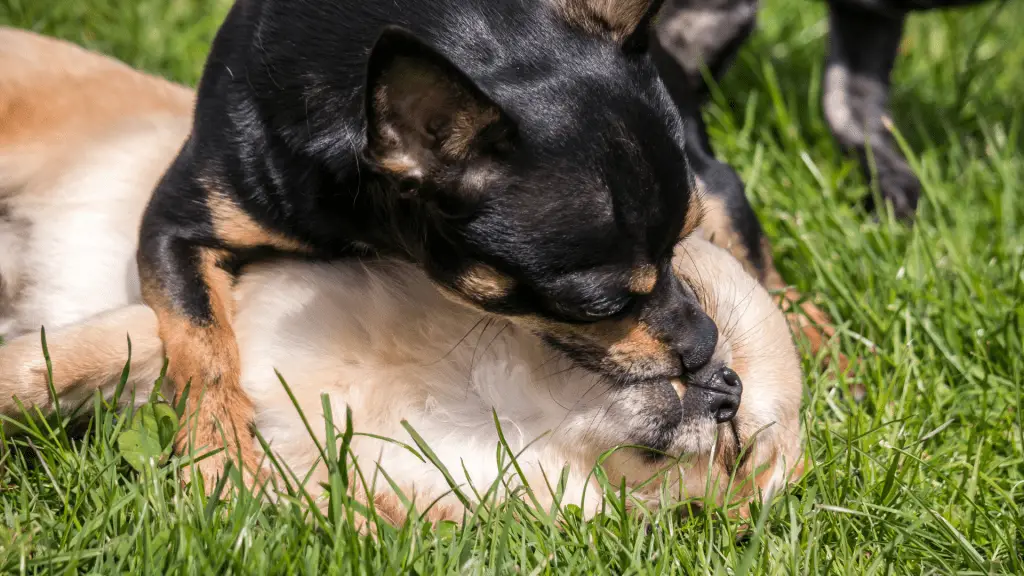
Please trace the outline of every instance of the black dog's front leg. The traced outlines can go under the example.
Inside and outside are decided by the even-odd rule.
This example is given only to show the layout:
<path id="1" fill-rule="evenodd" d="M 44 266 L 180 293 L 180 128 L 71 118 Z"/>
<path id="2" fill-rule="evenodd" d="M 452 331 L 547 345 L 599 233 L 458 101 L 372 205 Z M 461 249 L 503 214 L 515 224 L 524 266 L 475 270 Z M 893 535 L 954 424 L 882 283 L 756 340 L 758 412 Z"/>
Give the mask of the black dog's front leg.
<path id="1" fill-rule="evenodd" d="M 905 16 L 902 12 L 885 13 L 851 5 L 841 0 L 829 0 L 829 52 L 825 72 L 824 111 L 832 132 L 843 149 L 857 155 L 867 176 L 874 177 L 883 200 L 890 202 L 897 217 L 906 219 L 913 218 L 920 193 L 920 183 L 896 147 L 885 124 L 890 116 L 888 105 L 890 75 L 902 36 Z M 874 196 L 869 198 L 869 208 L 873 208 Z"/>

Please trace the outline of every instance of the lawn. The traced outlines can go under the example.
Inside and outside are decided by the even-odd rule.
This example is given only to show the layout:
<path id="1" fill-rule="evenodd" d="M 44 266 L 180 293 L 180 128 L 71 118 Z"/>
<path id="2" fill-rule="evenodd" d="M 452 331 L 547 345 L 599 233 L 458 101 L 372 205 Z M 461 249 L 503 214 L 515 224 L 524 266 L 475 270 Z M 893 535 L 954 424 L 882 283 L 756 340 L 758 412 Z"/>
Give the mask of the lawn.
<path id="1" fill-rule="evenodd" d="M 381 528 L 376 539 L 358 534 L 346 520 L 349 504 L 339 495 L 327 517 L 308 518 L 299 505 L 269 504 L 246 497 L 220 502 L 180 488 L 173 463 L 139 472 L 125 462 L 119 438 L 127 424 L 97 402 L 96 415 L 85 429 L 69 432 L 58 422 L 18 437 L 0 437 L 0 571 L 32 573 L 418 573 L 837 573 L 1024 573 L 1024 225 L 1024 39 L 1024 1 L 912 17 L 895 76 L 894 115 L 926 194 L 914 228 L 866 215 L 858 206 L 871 189 L 854 164 L 836 153 L 819 106 L 826 28 L 824 4 L 813 0 L 766 0 L 758 31 L 718 90 L 707 117 L 715 146 L 743 175 L 787 280 L 816 295 L 842 326 L 841 351 L 865 358 L 853 380 L 840 380 L 806 356 L 805 408 L 807 449 L 815 464 L 809 474 L 762 513 L 750 531 L 713 509 L 683 517 L 671 509 L 648 515 L 622 513 L 618 498 L 609 498 L 607 517 L 584 523 L 569 509 L 555 522 L 516 503 L 481 510 L 464 525 L 433 528 L 415 520 L 398 529 Z M 209 41 L 229 3 L 223 0 L 0 0 L 0 22 L 63 37 L 188 84 L 197 80 Z M 868 390 L 859 404 L 847 392 L 855 380 Z"/>

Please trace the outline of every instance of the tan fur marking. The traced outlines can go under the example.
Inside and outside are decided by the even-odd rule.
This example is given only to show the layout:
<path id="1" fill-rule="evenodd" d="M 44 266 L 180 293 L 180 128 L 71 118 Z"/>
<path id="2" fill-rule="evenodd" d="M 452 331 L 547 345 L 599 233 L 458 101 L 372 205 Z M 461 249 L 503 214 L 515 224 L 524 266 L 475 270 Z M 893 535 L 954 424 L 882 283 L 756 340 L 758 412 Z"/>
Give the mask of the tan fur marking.
<path id="1" fill-rule="evenodd" d="M 706 195 L 702 201 L 703 218 L 699 227 L 703 237 L 718 246 L 730 252 L 737 260 L 743 264 L 745 270 L 756 278 L 760 273 L 752 265 L 749 254 L 732 221 L 727 208 L 721 199 L 712 195 Z"/>
<path id="2" fill-rule="evenodd" d="M 680 378 L 673 378 L 670 382 L 673 389 L 676 393 L 680 400 L 682 400 L 685 394 L 686 386 Z"/>
<path id="3" fill-rule="evenodd" d="M 557 9 L 568 23 L 579 28 L 587 33 L 606 36 L 617 42 L 622 42 L 637 28 L 651 4 L 651 0 L 553 0 Z"/>
<path id="4" fill-rule="evenodd" d="M 479 300 L 494 300 L 506 297 L 514 285 L 513 279 L 484 264 L 476 264 L 463 274 L 456 282 L 458 289 L 470 299 Z"/>
<path id="5" fill-rule="evenodd" d="M 374 507 L 379 516 L 391 525 L 398 526 L 404 522 L 407 516 L 407 512 L 395 493 L 387 492 L 381 492 L 374 495 L 373 500 Z"/>
<path id="6" fill-rule="evenodd" d="M 389 492 L 377 492 L 373 498 L 373 506 L 379 517 L 392 526 L 399 527 L 403 525 L 410 514 L 395 493 Z M 461 522 L 463 507 L 444 504 L 436 504 L 428 510 L 424 510 L 425 505 L 429 503 L 429 500 L 416 507 L 416 512 L 423 514 L 424 519 L 433 524 L 445 521 Z M 366 501 L 365 494 L 360 493 L 356 495 L 357 500 Z M 410 488 L 406 493 L 413 494 L 414 490 Z M 375 526 L 369 526 L 369 530 L 374 530 Z"/>
<path id="7" fill-rule="evenodd" d="M 676 361 L 675 356 L 667 345 L 658 340 L 650 331 L 648 326 L 634 318 L 601 321 L 589 324 L 569 324 L 557 322 L 538 316 L 518 316 L 509 318 L 509 320 L 531 331 L 603 350 L 608 361 L 623 367 L 632 367 L 638 364 L 672 363 Z"/>
<path id="8" fill-rule="evenodd" d="M 629 284 L 630 292 L 634 294 L 645 295 L 649 294 L 653 291 L 657 281 L 657 269 L 652 265 L 646 264 L 633 269 Z"/>
<path id="9" fill-rule="evenodd" d="M 680 236 L 682 238 L 688 237 L 696 231 L 703 223 L 707 208 L 705 207 L 704 200 L 706 196 L 703 182 L 700 178 L 696 178 L 696 188 L 692 191 L 683 229 Z"/>
<path id="10" fill-rule="evenodd" d="M 608 347 L 609 356 L 614 360 L 625 364 L 634 362 L 641 358 L 655 358 L 662 357 L 669 353 L 668 347 L 651 334 L 648 326 L 642 322 L 635 322 L 624 337 Z"/>
<path id="11" fill-rule="evenodd" d="M 157 313 L 161 336 L 168 359 L 168 375 L 179 395 L 187 384 L 191 383 L 184 419 L 188 425 L 183 426 L 176 441 L 177 451 L 187 453 L 191 448 L 197 456 L 219 448 L 225 449 L 194 464 L 205 480 L 206 490 L 212 490 L 227 460 L 241 456 L 241 465 L 250 472 L 260 469 L 250 430 L 253 419 L 253 405 L 239 382 L 241 368 L 237 342 L 230 324 L 234 309 L 230 276 L 216 264 L 223 253 L 205 249 L 201 254 L 201 274 L 208 288 L 213 320 L 207 325 L 197 325 L 174 310 L 162 294 L 153 294 L 154 282 L 143 278 L 143 291 L 151 293 L 147 301 Z"/>
<path id="12" fill-rule="evenodd" d="M 288 252 L 308 252 L 309 248 L 299 241 L 287 237 L 279 233 L 264 227 L 247 214 L 229 198 L 213 189 L 207 196 L 207 205 L 210 212 L 217 238 L 235 248 L 269 247 Z"/>
<path id="13" fill-rule="evenodd" d="M 408 155 L 404 154 L 395 154 L 381 157 L 377 161 L 379 167 L 384 170 L 391 173 L 418 177 L 422 175 L 421 164 Z"/>
<path id="14" fill-rule="evenodd" d="M 461 521 L 462 517 L 461 513 L 456 514 L 456 508 L 450 505 L 438 504 L 429 509 L 426 513 L 425 518 L 430 522 L 435 523 L 446 521 L 452 521 L 457 522 Z M 457 510 L 463 510 L 460 505 Z"/>

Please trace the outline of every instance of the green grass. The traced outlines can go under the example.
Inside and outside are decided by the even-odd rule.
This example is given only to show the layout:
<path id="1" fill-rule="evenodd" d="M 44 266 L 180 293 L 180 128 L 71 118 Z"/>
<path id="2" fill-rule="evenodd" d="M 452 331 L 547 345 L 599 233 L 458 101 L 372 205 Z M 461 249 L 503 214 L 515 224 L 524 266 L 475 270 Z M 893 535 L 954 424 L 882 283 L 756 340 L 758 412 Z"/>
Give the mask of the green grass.
<path id="1" fill-rule="evenodd" d="M 1020 182 L 1024 175 L 1024 2 L 1011 2 L 989 23 L 995 5 L 912 18 L 895 78 L 896 119 L 926 193 L 916 227 L 910 229 L 883 218 L 878 222 L 856 207 L 870 189 L 854 164 L 837 155 L 819 107 L 825 28 L 823 3 L 810 0 L 767 0 L 758 31 L 720 88 L 707 116 L 716 147 L 746 180 L 787 279 L 821 298 L 843 328 L 842 351 L 866 357 L 856 378 L 868 388 L 865 402 L 854 404 L 845 387 L 806 358 L 806 437 L 815 468 L 768 510 L 748 537 L 737 539 L 740 527 L 714 510 L 683 518 L 669 510 L 647 517 L 620 513 L 618 498 L 609 498 L 608 518 L 586 523 L 567 511 L 558 525 L 518 503 L 483 510 L 463 527 L 432 529 L 415 520 L 399 530 L 382 527 L 377 539 L 358 535 L 346 518 L 352 507 L 339 495 L 327 517 L 309 518 L 294 504 L 273 505 L 248 498 L 213 503 L 178 486 L 174 464 L 137 470 L 126 464 L 118 447 L 123 421 L 99 404 L 89 428 L 69 438 L 59 426 L 15 438 L 0 437 L 0 570 L 12 572 L 265 573 L 664 573 L 1024 573 L 1024 399 L 1024 203 Z M 228 3 L 217 0 L 0 0 L 0 22 L 57 35 L 106 52 L 150 71 L 192 84 L 200 73 L 204 52 Z"/>

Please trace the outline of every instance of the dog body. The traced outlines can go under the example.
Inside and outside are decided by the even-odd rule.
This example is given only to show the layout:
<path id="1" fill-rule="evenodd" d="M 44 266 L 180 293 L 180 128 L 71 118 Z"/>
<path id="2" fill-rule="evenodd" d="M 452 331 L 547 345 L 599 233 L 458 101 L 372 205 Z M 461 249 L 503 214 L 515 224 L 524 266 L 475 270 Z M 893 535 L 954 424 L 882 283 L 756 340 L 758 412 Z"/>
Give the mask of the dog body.
<path id="1" fill-rule="evenodd" d="M 623 444 L 645 446 L 618 451 L 603 464 L 613 484 L 621 477 L 634 488 L 666 466 L 671 469 L 666 483 L 649 484 L 637 495 L 654 499 L 665 486 L 675 495 L 704 495 L 708 486 L 721 491 L 735 472 L 740 494 L 777 490 L 800 461 L 800 369 L 785 320 L 764 289 L 726 252 L 694 237 L 676 248 L 670 266 L 672 279 L 687 286 L 718 328 L 708 364 L 720 375 L 734 372 L 746 391 L 731 417 L 721 421 L 706 406 L 722 394 L 690 380 L 652 380 L 631 387 L 579 363 L 528 329 L 465 305 L 418 266 L 397 258 L 348 259 L 332 263 L 289 261 L 253 265 L 231 290 L 232 328 L 239 346 L 240 386 L 253 405 L 253 422 L 282 462 L 316 494 L 327 471 L 274 370 L 280 371 L 323 442 L 321 394 L 327 394 L 337 423 L 350 407 L 357 432 L 408 441 L 401 420 L 408 421 L 465 488 L 467 482 L 482 491 L 503 474 L 494 453 L 498 442 L 492 409 L 536 494 L 546 503 L 564 465 L 571 467 L 564 503 L 579 503 L 592 512 L 600 499 L 600 485 L 588 474 L 601 453 Z M 142 75 L 108 59 L 23 32 L 0 30 L 0 46 L 19 46 L 0 55 L 7 69 L 24 73 L 0 77 L 6 111 L 22 107 L 20 113 L 0 116 L 0 166 L 37 166 L 36 171 L 0 169 L 5 184 L 0 234 L 19 243 L 0 263 L 0 275 L 10 287 L 0 299 L 6 342 L 0 349 L 0 412 L 17 413 L 14 397 L 26 405 L 50 409 L 44 364 L 35 330 L 45 321 L 55 387 L 63 404 L 73 404 L 114 389 L 127 356 L 126 334 L 132 338 L 131 386 L 141 399 L 159 374 L 166 349 L 158 334 L 158 313 L 141 303 L 131 257 L 145 202 L 188 134 L 191 102 L 185 90 Z M 421 509 L 442 496 L 435 518 L 461 518 L 461 505 L 433 464 L 421 461 L 397 444 L 357 435 L 352 450 L 368 478 L 379 464 Z M 53 100 L 67 91 L 32 92 L 47 78 L 47 68 L 33 66 L 34 57 L 44 53 L 68 66 L 50 80 L 74 88 L 75 112 L 56 116 Z M 396 493 L 379 480 L 360 494 L 394 521 L 405 517 Z M 111 100 L 124 102 L 117 115 L 101 116 Z M 691 457 L 678 462 L 650 451 Z M 92 70 L 74 83 L 74 70 Z"/>
<path id="2" fill-rule="evenodd" d="M 233 436 L 246 434 L 250 409 L 239 383 L 238 349 L 231 326 L 230 285 L 241 268 L 273 252 L 299 253 L 319 259 L 375 254 L 413 262 L 455 299 L 529 328 L 578 362 L 627 386 L 682 377 L 705 381 L 717 331 L 692 294 L 669 273 L 673 245 L 693 228 L 691 183 L 678 115 L 644 49 L 658 2 L 586 0 L 415 0 L 312 2 L 245 0 L 233 6 L 215 39 L 200 85 L 191 135 L 157 188 L 141 222 L 139 256 L 143 298 L 157 312 L 170 361 L 169 378 L 179 386 L 192 381 L 208 398 L 203 406 L 192 405 L 197 446 L 222 445 L 218 422 Z M 212 458 L 203 468 L 212 476 L 223 462 Z M 253 453 L 242 449 L 243 463 L 252 465 Z"/>
<path id="3" fill-rule="evenodd" d="M 157 78 L 137 73 L 121 63 L 67 44 L 4 28 L 0 56 L 0 260 L 0 335 L 39 329 L 40 325 L 59 327 L 101 310 L 113 309 L 139 297 L 139 285 L 134 259 L 138 222 L 149 198 L 130 186 L 107 186 L 109 178 L 122 179 L 132 171 L 121 167 L 140 167 L 139 181 L 147 183 L 157 180 L 189 131 L 180 118 L 191 113 L 194 97 L 191 91 Z M 98 283 L 94 270 L 99 268 L 114 276 Z M 96 169 L 97 165 L 110 168 L 109 174 Z"/>
<path id="4" fill-rule="evenodd" d="M 920 184 L 895 144 L 886 123 L 891 122 L 889 104 L 890 76 L 900 44 L 907 15 L 912 12 L 980 4 L 982 0 L 829 0 L 829 45 L 824 82 L 823 106 L 828 124 L 839 145 L 846 151 L 856 156 L 869 180 L 876 176 L 882 199 L 891 203 L 896 217 L 908 219 L 914 215 L 920 193 Z M 707 99 L 708 91 L 701 71 L 704 66 L 715 80 L 725 73 L 737 52 L 754 28 L 759 4 L 757 0 L 667 0 L 660 14 L 652 49 L 665 83 L 686 120 L 688 141 L 695 145 L 688 150 L 696 160 L 694 170 L 700 176 L 715 182 L 720 194 L 731 199 L 737 220 L 748 219 L 742 181 L 730 168 L 715 159 L 700 117 L 700 105 Z M 751 227 L 750 241 L 757 237 Z M 873 198 L 868 198 L 869 208 L 873 207 Z"/>

